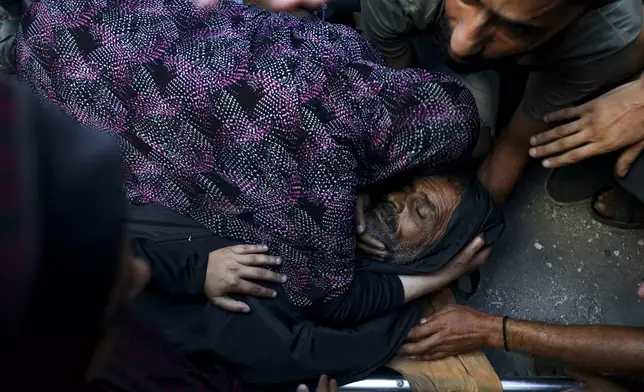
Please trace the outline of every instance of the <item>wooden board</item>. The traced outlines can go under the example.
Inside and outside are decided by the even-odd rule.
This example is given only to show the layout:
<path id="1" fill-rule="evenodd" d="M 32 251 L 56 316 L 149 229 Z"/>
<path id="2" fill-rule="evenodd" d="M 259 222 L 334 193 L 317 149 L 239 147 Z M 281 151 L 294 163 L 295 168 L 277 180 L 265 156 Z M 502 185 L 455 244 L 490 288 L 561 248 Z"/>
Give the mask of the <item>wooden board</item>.
<path id="1" fill-rule="evenodd" d="M 396 358 L 389 363 L 388 367 L 400 372 L 409 382 L 413 392 L 502 392 L 501 382 L 483 353 L 479 352 L 455 356 L 436 361 L 414 361 L 401 358 Z M 437 293 L 428 300 L 423 313 L 428 316 L 438 309 L 455 302 L 451 290 L 447 288 Z"/>

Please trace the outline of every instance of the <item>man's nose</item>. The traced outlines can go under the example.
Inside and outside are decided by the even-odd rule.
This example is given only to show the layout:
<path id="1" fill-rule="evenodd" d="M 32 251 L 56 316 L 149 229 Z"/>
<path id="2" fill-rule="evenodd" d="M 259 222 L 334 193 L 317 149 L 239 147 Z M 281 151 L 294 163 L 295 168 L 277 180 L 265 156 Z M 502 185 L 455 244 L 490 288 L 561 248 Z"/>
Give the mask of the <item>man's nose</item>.
<path id="1" fill-rule="evenodd" d="M 402 192 L 394 192 L 396 193 L 391 193 L 387 198 L 388 202 L 392 203 L 393 204 L 398 214 L 404 210 L 405 200 L 405 194 Z"/>
<path id="2" fill-rule="evenodd" d="M 488 18 L 485 12 L 477 12 L 476 14 L 462 20 L 454 27 L 450 42 L 450 49 L 453 55 L 464 58 L 477 54 L 483 50 L 487 38 L 486 31 L 486 27 Z"/>

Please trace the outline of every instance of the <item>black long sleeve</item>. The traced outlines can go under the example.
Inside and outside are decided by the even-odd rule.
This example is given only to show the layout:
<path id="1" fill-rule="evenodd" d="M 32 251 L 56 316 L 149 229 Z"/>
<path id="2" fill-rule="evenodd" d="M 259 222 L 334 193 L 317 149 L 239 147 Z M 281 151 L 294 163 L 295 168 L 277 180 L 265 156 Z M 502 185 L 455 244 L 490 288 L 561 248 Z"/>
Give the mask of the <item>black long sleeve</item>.
<path id="1" fill-rule="evenodd" d="M 343 295 L 329 302 L 307 309 L 307 317 L 313 321 L 327 326 L 340 327 L 357 325 L 381 316 L 404 304 L 404 290 L 400 278 L 393 274 L 384 274 L 361 270 L 357 270 L 349 290 Z"/>
<path id="2" fill-rule="evenodd" d="M 180 244 L 176 246 L 171 246 L 144 239 L 136 239 L 134 249 L 135 255 L 141 257 L 149 263 L 151 271 L 151 287 L 170 295 L 204 295 L 204 286 L 209 252 Z"/>
<path id="3" fill-rule="evenodd" d="M 168 243 L 158 243 L 152 240 L 136 239 L 135 252 L 150 263 L 152 276 L 151 287 L 170 295 L 203 295 L 209 251 L 210 252 L 236 243 L 216 236 L 202 237 Z M 302 309 L 308 318 L 317 323 L 332 327 L 353 326 L 379 317 L 404 304 L 404 289 L 398 276 L 394 274 L 382 274 L 358 268 L 348 291 L 334 300 Z M 271 284 L 259 283 L 265 286 L 276 288 Z"/>

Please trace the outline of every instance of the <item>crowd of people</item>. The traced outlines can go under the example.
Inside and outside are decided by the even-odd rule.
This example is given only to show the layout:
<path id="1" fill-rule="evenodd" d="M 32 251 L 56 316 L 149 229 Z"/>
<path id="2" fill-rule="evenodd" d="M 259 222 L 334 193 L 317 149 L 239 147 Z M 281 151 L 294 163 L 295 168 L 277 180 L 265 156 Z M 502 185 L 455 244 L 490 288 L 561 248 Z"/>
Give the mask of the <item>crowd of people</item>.
<path id="1" fill-rule="evenodd" d="M 156 391 L 166 384 L 176 391 L 251 391 L 263 389 L 337 391 L 339 385 L 364 378 L 397 355 L 429 361 L 490 347 L 553 359 L 598 372 L 639 373 L 644 372 L 644 328 L 602 325 L 554 325 L 487 314 L 463 305 L 451 305 L 426 318 L 421 315 L 421 299 L 465 276 L 475 279 L 505 227 L 502 210 L 531 156 L 552 171 L 545 188 L 550 198 L 557 204 L 587 202 L 592 218 L 604 224 L 625 229 L 644 229 L 644 63 L 643 8 L 641 0 L 434 0 L 333 2 L 334 12 L 359 11 L 363 36 L 353 28 L 314 16 L 298 18 L 280 10 L 327 8 L 322 0 L 263 0 L 259 7 L 228 0 L 1 0 L 6 16 L 0 24 L 0 103 L 0 232 L 3 345 L 12 361 L 6 376 L 24 390 L 43 384 L 107 391 Z M 501 71 L 509 67 L 530 71 L 524 89 L 507 125 L 499 121 L 506 99 Z M 623 389 L 595 375 L 575 374 L 585 385 L 583 391 L 619 392 Z M 609 166 L 610 178 L 599 178 L 597 165 Z M 24 377 L 25 369 L 41 369 L 39 377 Z"/>

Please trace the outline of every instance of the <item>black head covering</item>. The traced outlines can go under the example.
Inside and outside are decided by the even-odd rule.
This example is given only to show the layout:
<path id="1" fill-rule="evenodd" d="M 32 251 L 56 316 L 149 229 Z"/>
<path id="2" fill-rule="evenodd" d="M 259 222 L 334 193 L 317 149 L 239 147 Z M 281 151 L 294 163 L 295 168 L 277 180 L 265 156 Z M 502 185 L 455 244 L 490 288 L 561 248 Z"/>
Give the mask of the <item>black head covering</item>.
<path id="1" fill-rule="evenodd" d="M 401 265 L 363 260 L 360 261 L 361 266 L 368 265 L 371 270 L 386 273 L 401 274 L 427 273 L 436 271 L 443 267 L 479 235 L 483 233 L 486 247 L 492 245 L 501 235 L 505 227 L 503 214 L 496 205 L 486 187 L 476 179 L 470 180 L 460 180 L 463 190 L 461 201 L 450 219 L 446 231 L 440 239 L 425 251 L 419 259 L 412 264 Z"/>
<path id="2" fill-rule="evenodd" d="M 84 130 L 60 114 L 32 101 L 31 97 L 18 93 L 15 87 L 0 79 L 0 251 L 3 259 L 0 265 L 0 319 L 4 364 L 9 363 L 11 380 L 2 380 L 11 384 L 20 380 L 16 390 L 31 390 L 28 386 L 35 384 L 72 389 L 83 381 L 97 341 L 102 337 L 105 308 L 115 283 L 120 264 L 122 245 L 122 222 L 125 207 L 121 186 L 119 154 L 114 144 L 101 135 Z"/>

